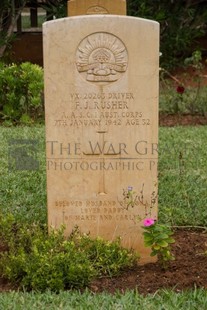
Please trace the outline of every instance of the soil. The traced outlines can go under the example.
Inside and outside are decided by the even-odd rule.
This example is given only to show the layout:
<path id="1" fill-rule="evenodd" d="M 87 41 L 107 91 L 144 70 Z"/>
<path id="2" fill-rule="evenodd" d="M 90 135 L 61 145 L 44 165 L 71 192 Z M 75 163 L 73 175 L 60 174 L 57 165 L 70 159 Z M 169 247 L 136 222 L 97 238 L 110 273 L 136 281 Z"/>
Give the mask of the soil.
<path id="1" fill-rule="evenodd" d="M 172 127 L 175 126 L 192 126 L 207 125 L 207 116 L 186 114 L 164 114 L 160 113 L 159 118 L 159 125 L 162 126 Z"/>
<path id="2" fill-rule="evenodd" d="M 175 242 L 172 246 L 172 252 L 175 256 L 175 260 L 170 262 L 168 267 L 165 270 L 159 262 L 138 266 L 134 269 L 123 272 L 121 276 L 114 278 L 107 278 L 96 280 L 91 284 L 90 289 L 95 293 L 105 291 L 113 293 L 117 290 L 123 292 L 129 289 L 137 289 L 139 293 L 146 295 L 146 294 L 155 292 L 159 289 L 166 288 L 171 288 L 178 292 L 184 289 L 198 287 L 202 287 L 207 288 L 207 231 L 177 230 L 174 235 Z"/>
<path id="3" fill-rule="evenodd" d="M 180 229 L 175 231 L 174 236 L 175 242 L 172 246 L 172 252 L 175 256 L 175 260 L 170 262 L 167 268 L 164 270 L 158 259 L 158 262 L 144 265 L 138 265 L 132 269 L 129 269 L 122 272 L 120 276 L 111 278 L 103 278 L 95 280 L 92 282 L 89 288 L 92 292 L 97 293 L 105 291 L 113 294 L 114 292 L 118 290 L 123 293 L 127 290 L 131 290 L 136 289 L 140 293 L 145 295 L 149 293 L 153 293 L 162 288 L 171 288 L 178 292 L 187 288 L 202 287 L 207 289 L 207 230 L 202 229 L 198 230 L 182 230 Z M 18 290 L 18 288 L 12 285 L 4 279 L 0 278 L 0 291 Z M 1 251 L 6 250 L 2 248 Z"/>

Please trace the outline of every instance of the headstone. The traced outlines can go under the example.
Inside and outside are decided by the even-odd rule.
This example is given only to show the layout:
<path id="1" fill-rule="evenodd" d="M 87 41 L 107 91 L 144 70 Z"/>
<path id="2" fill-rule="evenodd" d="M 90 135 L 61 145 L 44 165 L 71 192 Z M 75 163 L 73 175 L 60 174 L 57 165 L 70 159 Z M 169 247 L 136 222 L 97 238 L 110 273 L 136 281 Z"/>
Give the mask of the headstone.
<path id="1" fill-rule="evenodd" d="M 66 235 L 70 234 L 74 227 L 78 226 L 83 233 L 90 233 L 91 237 L 100 236 L 108 240 L 113 240 L 117 237 L 121 237 L 122 245 L 128 248 L 133 248 L 141 254 L 141 263 L 152 261 L 150 250 L 144 246 L 142 232 L 143 219 L 147 217 L 157 218 L 157 157 L 158 123 L 158 72 L 159 50 L 159 26 L 157 22 L 132 17 L 108 15 L 91 15 L 72 17 L 46 22 L 43 27 L 44 39 L 45 99 L 47 156 L 47 188 L 48 210 L 48 225 L 57 228 L 62 224 L 66 224 Z"/>
<path id="2" fill-rule="evenodd" d="M 122 15 L 126 15 L 126 0 L 71 0 L 69 1 L 68 2 L 68 16 L 86 15 L 103 14 L 111 14 Z"/>

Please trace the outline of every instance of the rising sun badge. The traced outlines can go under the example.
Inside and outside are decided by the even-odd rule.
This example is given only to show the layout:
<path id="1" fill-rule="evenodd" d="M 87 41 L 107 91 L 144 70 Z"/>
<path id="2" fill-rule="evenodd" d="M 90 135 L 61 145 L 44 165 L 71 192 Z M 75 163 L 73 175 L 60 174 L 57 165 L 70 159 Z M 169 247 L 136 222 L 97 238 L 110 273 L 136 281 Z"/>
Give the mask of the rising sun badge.
<path id="1" fill-rule="evenodd" d="M 127 69 L 128 57 L 126 48 L 122 41 L 114 35 L 107 33 L 95 33 L 88 36 L 81 41 L 78 47 L 76 54 L 76 61 L 77 69 L 79 72 L 87 81 L 102 84 L 104 84 L 112 82 L 117 81 L 126 70 Z"/>

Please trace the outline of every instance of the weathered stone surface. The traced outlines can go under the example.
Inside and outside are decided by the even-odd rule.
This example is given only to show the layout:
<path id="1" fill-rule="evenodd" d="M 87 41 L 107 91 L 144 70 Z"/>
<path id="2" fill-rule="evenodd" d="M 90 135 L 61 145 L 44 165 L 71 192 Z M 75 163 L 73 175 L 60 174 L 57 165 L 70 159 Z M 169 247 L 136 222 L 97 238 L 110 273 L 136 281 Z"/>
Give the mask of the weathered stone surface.
<path id="1" fill-rule="evenodd" d="M 68 16 L 84 15 L 105 14 L 126 15 L 126 1 L 124 0 L 72 0 L 68 1 Z"/>
<path id="2" fill-rule="evenodd" d="M 123 246 L 132 247 L 141 253 L 142 262 L 153 261 L 149 254 L 149 250 L 144 247 L 142 233 L 142 220 L 147 217 L 157 218 L 157 155 L 158 127 L 158 92 L 159 26 L 156 22 L 130 17 L 104 15 L 100 16 L 92 16 L 72 17 L 45 23 L 43 28 L 44 38 L 45 100 L 46 120 L 47 170 L 48 224 L 58 228 L 63 222 L 66 226 L 66 234 L 70 233 L 75 225 L 79 226 L 82 232 L 89 232 L 93 236 L 101 236 L 109 240 L 121 236 Z"/>

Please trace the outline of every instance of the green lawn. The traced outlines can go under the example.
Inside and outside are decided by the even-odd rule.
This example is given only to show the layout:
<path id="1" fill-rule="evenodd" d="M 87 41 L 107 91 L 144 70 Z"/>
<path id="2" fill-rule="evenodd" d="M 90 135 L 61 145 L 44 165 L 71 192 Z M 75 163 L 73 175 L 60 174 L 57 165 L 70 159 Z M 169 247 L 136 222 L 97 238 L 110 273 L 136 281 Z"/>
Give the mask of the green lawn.
<path id="1" fill-rule="evenodd" d="M 160 133 L 159 138 L 160 142 L 159 147 L 159 211 L 160 219 L 164 222 L 169 222 L 173 225 L 196 225 L 207 226 L 207 142 L 207 127 L 184 127 L 160 128 Z"/>
<path id="2" fill-rule="evenodd" d="M 162 222 L 178 225 L 207 226 L 207 142 L 207 127 L 186 127 L 160 128 L 159 137 L 159 217 Z M 46 220 L 46 182 L 44 126 L 37 126 L 33 127 L 13 127 L 9 128 L 1 127 L 0 134 L 1 143 L 0 154 L 0 185 L 0 207 L 3 212 L 12 212 L 18 221 L 27 222 L 39 221 L 45 224 Z M 12 292 L 0 294 L 0 310 L 7 309 L 78 309 L 142 309 L 149 310 L 153 309 L 160 310 L 183 309 L 188 310 L 207 309 L 207 290 L 195 289 L 187 292 L 159 291 L 153 295 L 143 296 L 133 291 L 122 294 L 118 293 L 114 295 L 90 293 L 86 291 L 82 294 L 77 291 L 54 294 L 47 292 L 43 294 L 37 293 Z M 37 150 L 37 159 L 39 163 L 39 169 L 35 171 L 24 171 L 12 170 L 13 164 L 12 157 L 13 144 L 8 141 L 12 139 L 29 139 L 38 141 Z M 12 166 L 8 171 L 9 165 Z"/>
<path id="3" fill-rule="evenodd" d="M 105 293 L 97 294 L 93 294 L 87 291 L 83 293 L 77 292 L 62 292 L 59 294 L 55 294 L 48 292 L 43 294 L 31 292 L 32 293 L 17 293 L 19 292 L 4 293 L 0 294 L 0 309 L 5 310 L 9 309 L 14 310 L 29 310 L 33 309 L 44 310 L 58 310 L 62 309 L 67 310 L 91 310 L 95 309 L 104 310 L 128 310 L 132 309 L 137 310 L 202 310 L 207 309 L 207 292 L 203 289 L 196 289 L 189 291 L 176 293 L 168 290 L 162 291 L 152 295 L 143 296 L 134 291 L 128 291 L 124 294 L 118 293 L 111 295 Z"/>
<path id="4" fill-rule="evenodd" d="M 31 222 L 36 221 L 46 222 L 46 179 L 45 156 L 44 127 L 27 127 L 7 128 L 1 127 L 0 134 L 1 143 L 0 154 L 1 161 L 0 162 L 0 176 L 1 180 L 0 195 L 0 205 L 3 212 L 8 211 L 12 212 L 18 220 Z M 13 158 L 11 153 L 14 147 L 8 145 L 11 139 L 29 139 L 38 141 L 37 149 L 37 153 L 39 164 L 39 170 L 30 171 L 26 170 L 24 171 L 12 169 L 8 170 L 9 163 L 13 164 L 12 161 Z"/>

